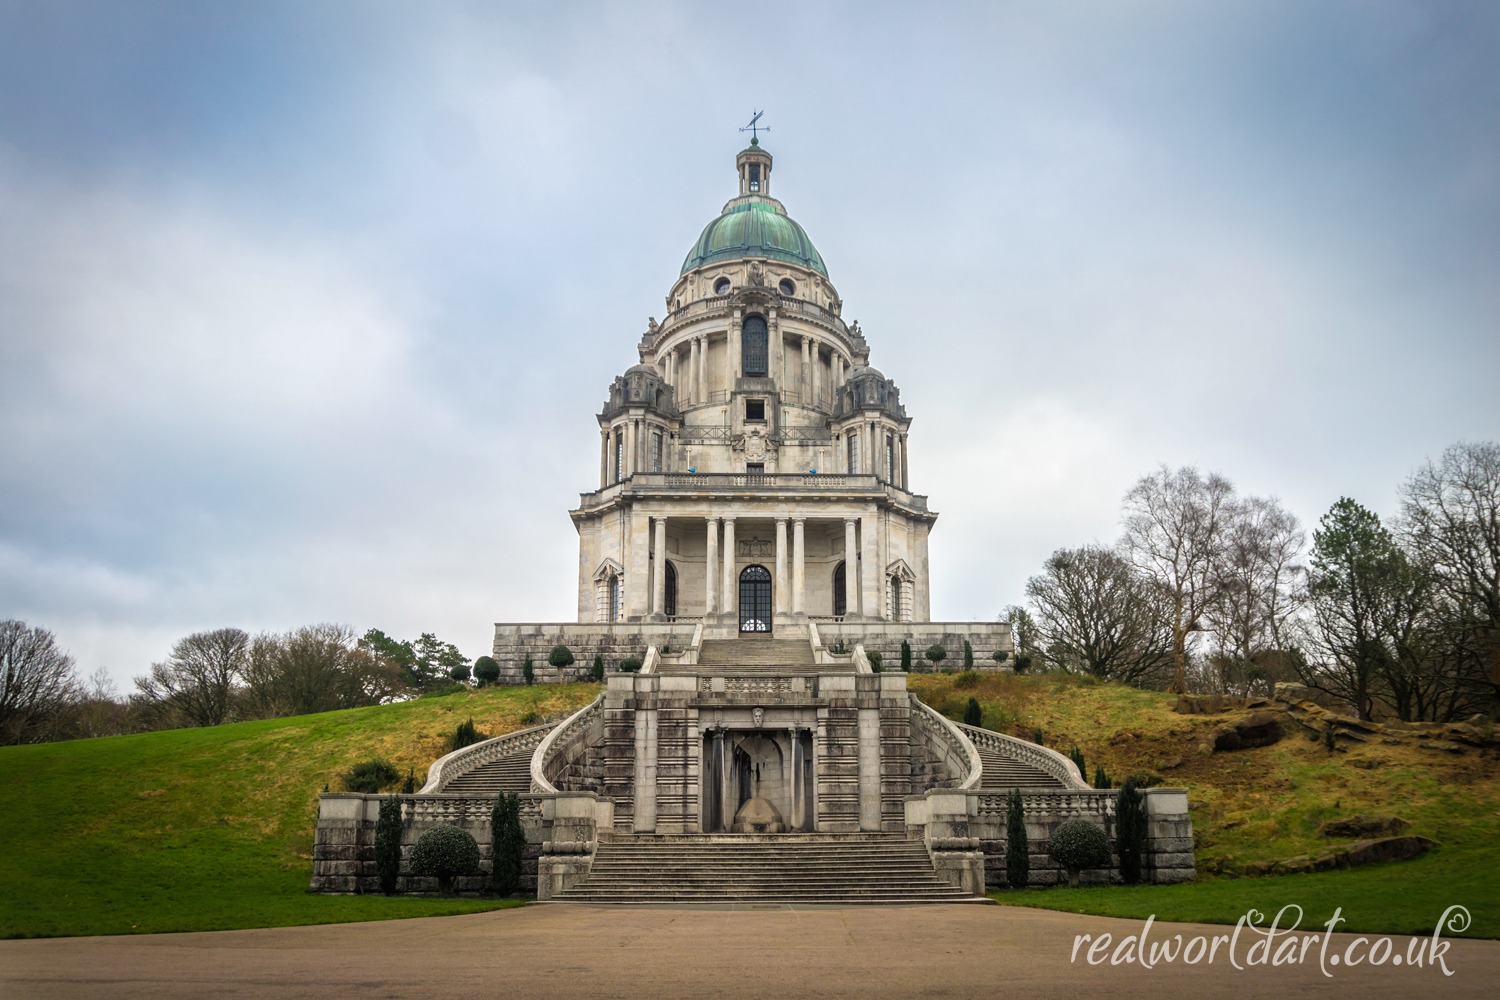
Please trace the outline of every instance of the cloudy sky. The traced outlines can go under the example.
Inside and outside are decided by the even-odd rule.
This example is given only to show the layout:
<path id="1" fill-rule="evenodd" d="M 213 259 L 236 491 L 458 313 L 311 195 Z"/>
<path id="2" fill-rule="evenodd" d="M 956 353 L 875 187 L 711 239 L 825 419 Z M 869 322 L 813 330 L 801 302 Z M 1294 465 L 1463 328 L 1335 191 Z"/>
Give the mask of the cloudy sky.
<path id="1" fill-rule="evenodd" d="M 430 630 L 479 656 L 495 620 L 568 620 L 572 609 L 577 538 L 565 513 L 597 478 L 597 410 L 702 227 L 735 192 L 733 159 L 752 109 L 766 109 L 778 195 L 815 240 L 847 305 L 913 415 L 911 478 L 942 515 L 932 540 L 933 617 L 992 619 L 1054 548 L 1117 536 L 1120 497 L 1163 461 L 1222 471 L 1246 492 L 1277 495 L 1309 523 L 1345 494 L 1389 515 L 1401 480 L 1451 442 L 1500 436 L 1500 5 L 1448 2 L 828 4 L 90 3 L 0 1 L 0 615 L 50 627 L 87 672 L 104 665 L 125 687 L 186 632 L 229 625 L 255 631 L 333 620 L 409 637 Z"/>

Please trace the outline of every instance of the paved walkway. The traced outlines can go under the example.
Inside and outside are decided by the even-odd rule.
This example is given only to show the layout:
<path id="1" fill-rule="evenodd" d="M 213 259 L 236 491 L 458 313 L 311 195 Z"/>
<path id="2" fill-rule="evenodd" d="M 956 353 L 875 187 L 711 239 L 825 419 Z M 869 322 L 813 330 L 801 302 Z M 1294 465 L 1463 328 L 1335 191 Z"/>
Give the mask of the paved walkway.
<path id="1" fill-rule="evenodd" d="M 1445 957 L 1452 976 L 1424 967 L 1331 967 L 1332 980 L 1320 974 L 1315 946 L 1303 965 L 1233 969 L 1221 948 L 1213 964 L 1086 965 L 1086 944 L 1070 963 L 1075 934 L 1111 934 L 1114 942 L 1140 932 L 1142 923 L 1009 907 L 955 905 L 899 908 L 754 909 L 614 908 L 556 904 L 444 918 L 174 935 L 0 941 L 0 997 L 18 998 L 391 997 L 659 1000 L 954 997 L 1006 997 L 1040 1000 L 1149 994 L 1150 1000 L 1223 997 L 1400 997 L 1494 997 L 1500 985 L 1500 942 L 1457 940 Z M 1228 927 L 1155 924 L 1149 940 L 1229 933 Z M 1343 952 L 1357 936 L 1336 935 L 1337 949 Z M 1410 937 L 1392 939 L 1404 956 Z M 1238 958 L 1243 966 L 1248 936 L 1242 936 Z"/>

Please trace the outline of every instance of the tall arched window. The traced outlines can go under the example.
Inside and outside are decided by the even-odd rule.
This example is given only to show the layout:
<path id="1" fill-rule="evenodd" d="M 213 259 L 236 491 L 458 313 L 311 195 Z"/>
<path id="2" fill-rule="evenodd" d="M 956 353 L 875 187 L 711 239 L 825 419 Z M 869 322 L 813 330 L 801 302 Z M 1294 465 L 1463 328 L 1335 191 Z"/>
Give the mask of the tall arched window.
<path id="1" fill-rule="evenodd" d="M 744 320 L 741 333 L 742 349 L 742 370 L 744 378 L 765 378 L 768 372 L 768 328 L 764 318 L 757 316 L 750 316 Z"/>
<path id="2" fill-rule="evenodd" d="M 833 579 L 833 616 L 842 617 L 847 613 L 846 562 L 840 562 L 835 569 Z"/>
<path id="3" fill-rule="evenodd" d="M 772 576 L 763 566 L 753 565 L 742 570 L 739 579 L 739 602 L 740 632 L 770 632 L 772 619 Z"/>
<path id="4" fill-rule="evenodd" d="M 608 611 L 608 620 L 612 622 L 619 621 L 621 616 L 621 590 L 619 576 L 611 576 L 609 580 Z"/>
<path id="5" fill-rule="evenodd" d="M 893 575 L 890 579 L 890 597 L 889 620 L 894 621 L 900 621 L 902 604 L 901 597 L 901 579 Z"/>
<path id="6" fill-rule="evenodd" d="M 677 573 L 673 564 L 669 560 L 665 563 L 664 606 L 664 614 L 669 617 L 675 617 L 677 613 Z"/>

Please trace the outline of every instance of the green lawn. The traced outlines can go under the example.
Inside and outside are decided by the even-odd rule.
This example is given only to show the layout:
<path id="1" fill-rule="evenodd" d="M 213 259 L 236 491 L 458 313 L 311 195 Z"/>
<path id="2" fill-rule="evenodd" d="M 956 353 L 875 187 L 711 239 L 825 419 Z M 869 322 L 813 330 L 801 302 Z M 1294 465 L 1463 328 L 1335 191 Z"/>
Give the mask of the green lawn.
<path id="1" fill-rule="evenodd" d="M 451 914 L 519 905 L 510 901 L 318 896 L 308 894 L 318 791 L 327 783 L 338 789 L 337 774 L 359 760 L 379 754 L 416 771 L 419 785 L 456 725 L 472 716 L 480 730 L 491 736 L 519 728 L 522 715 L 579 708 L 598 695 L 598 685 L 579 684 L 492 690 L 387 706 L 215 727 L 0 749 L 0 814 L 6 818 L 5 853 L 17 861 L 0 881 L 0 937 L 197 931 Z"/>

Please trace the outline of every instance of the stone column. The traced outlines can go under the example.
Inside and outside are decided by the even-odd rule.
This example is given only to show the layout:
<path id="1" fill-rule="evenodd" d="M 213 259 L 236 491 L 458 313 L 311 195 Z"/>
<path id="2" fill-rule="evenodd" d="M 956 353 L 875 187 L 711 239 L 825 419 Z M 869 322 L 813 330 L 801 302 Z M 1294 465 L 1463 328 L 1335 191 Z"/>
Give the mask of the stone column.
<path id="1" fill-rule="evenodd" d="M 857 518 L 845 518 L 845 547 L 844 551 L 845 573 L 845 604 L 846 616 L 860 617 L 861 605 L 859 598 L 860 590 L 859 568 L 860 569 L 856 539 Z"/>
<path id="2" fill-rule="evenodd" d="M 689 343 L 688 373 L 685 380 L 686 390 L 686 396 L 685 401 L 690 404 L 697 402 L 697 392 L 699 361 L 699 338 L 693 338 Z"/>
<path id="3" fill-rule="evenodd" d="M 627 423 L 625 459 L 623 465 L 622 478 L 628 477 L 634 473 L 635 466 L 637 438 L 636 421 L 630 418 Z"/>
<path id="4" fill-rule="evenodd" d="M 767 348 L 768 352 L 767 371 L 769 377 L 779 389 L 784 389 L 781 370 L 783 349 L 779 328 L 778 311 L 774 308 L 770 308 L 767 315 L 768 337 Z"/>
<path id="5" fill-rule="evenodd" d="M 655 617 L 664 617 L 665 611 L 664 599 L 666 552 L 666 519 L 658 516 L 655 520 L 652 612 Z"/>
<path id="6" fill-rule="evenodd" d="M 821 378 L 820 345 L 815 338 L 811 343 L 811 390 L 813 406 L 820 404 Z"/>
<path id="7" fill-rule="evenodd" d="M 664 377 L 666 382 L 676 388 L 675 373 L 677 351 L 674 349 L 667 353 L 665 360 L 665 370 Z"/>
<path id="8" fill-rule="evenodd" d="M 705 580 L 705 617 L 717 614 L 717 565 L 718 519 L 714 517 L 707 517 Z"/>
<path id="9" fill-rule="evenodd" d="M 811 341 L 811 337 L 803 336 L 801 342 L 802 359 L 799 386 L 799 394 L 804 404 L 811 404 L 810 394 L 811 378 L 809 358 Z"/>
<path id="10" fill-rule="evenodd" d="M 805 518 L 795 517 L 793 521 L 793 556 L 792 611 L 794 615 L 801 616 L 805 614 Z"/>
<path id="11" fill-rule="evenodd" d="M 709 402 L 709 389 L 707 380 L 708 368 L 708 340 L 707 336 L 698 338 L 699 349 L 698 354 L 698 368 L 695 401 L 702 403 Z"/>
<path id="12" fill-rule="evenodd" d="M 861 558 L 861 612 L 867 620 L 879 620 L 880 578 L 881 574 L 878 562 L 876 519 L 875 515 L 867 515 L 862 520 L 861 531 L 863 544 Z"/>
<path id="13" fill-rule="evenodd" d="M 738 611 L 738 592 L 736 575 L 735 524 L 734 517 L 724 517 L 724 530 L 723 577 L 721 606 L 724 615 L 733 622 Z"/>
<path id="14" fill-rule="evenodd" d="M 878 832 L 881 828 L 880 818 L 881 799 L 880 722 L 878 709 L 859 708 L 858 713 L 858 781 L 859 827 L 862 832 Z"/>
<path id="15" fill-rule="evenodd" d="M 608 428 L 601 429 L 601 470 L 600 487 L 601 489 L 609 485 L 608 480 L 608 456 L 610 432 Z"/>
<path id="16" fill-rule="evenodd" d="M 900 485 L 902 489 L 909 490 L 908 467 L 908 439 L 906 434 L 902 434 L 899 439 L 900 443 L 900 472 L 901 478 Z"/>
<path id="17" fill-rule="evenodd" d="M 776 615 L 781 616 L 786 614 L 788 605 L 786 595 L 788 586 L 787 531 L 787 518 L 779 516 L 776 520 L 776 566 L 774 606 Z"/>
<path id="18" fill-rule="evenodd" d="M 795 809 L 796 800 L 795 775 L 795 766 L 796 736 L 794 727 L 787 731 L 790 738 L 787 752 L 783 757 L 783 786 L 787 789 L 788 798 L 783 816 L 790 830 L 796 828 Z"/>
<path id="19" fill-rule="evenodd" d="M 734 389 L 735 379 L 741 375 L 742 357 L 740 346 L 743 317 L 741 309 L 734 309 L 731 315 L 726 341 L 728 355 L 725 368 L 725 389 L 730 390 Z"/>

